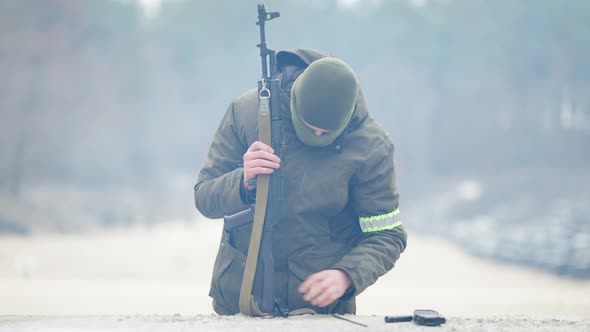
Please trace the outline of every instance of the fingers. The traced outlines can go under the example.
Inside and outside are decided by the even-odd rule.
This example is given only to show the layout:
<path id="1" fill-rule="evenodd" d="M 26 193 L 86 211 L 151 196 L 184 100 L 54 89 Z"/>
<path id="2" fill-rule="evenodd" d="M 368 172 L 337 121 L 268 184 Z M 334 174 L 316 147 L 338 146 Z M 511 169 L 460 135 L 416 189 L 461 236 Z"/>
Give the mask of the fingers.
<path id="1" fill-rule="evenodd" d="M 249 180 L 261 174 L 270 174 L 274 172 L 274 169 L 280 168 L 280 158 L 274 154 L 274 150 L 268 144 L 257 141 L 251 145 L 243 157 L 244 167 L 244 185 L 248 190 L 252 190 L 255 187 L 249 185 Z"/>
<path id="2" fill-rule="evenodd" d="M 307 293 L 311 290 L 312 285 L 313 285 L 320 280 L 321 280 L 321 275 L 317 275 L 319 274 L 319 272 L 309 276 L 299 287 L 298 290 L 300 293 L 305 294 L 304 298 L 307 302 L 312 297 L 307 297 Z"/>
<path id="3" fill-rule="evenodd" d="M 309 302 L 313 305 L 319 306 L 320 307 L 324 307 L 329 305 L 336 301 L 342 294 L 338 292 L 336 288 L 332 287 L 326 287 L 316 298 Z"/>
<path id="4" fill-rule="evenodd" d="M 256 141 L 249 148 L 245 154 L 243 158 L 245 162 L 249 160 L 260 159 L 264 159 L 272 161 L 276 163 L 280 163 L 280 158 L 274 154 L 274 150 L 268 145 L 262 142 Z"/>
<path id="5" fill-rule="evenodd" d="M 252 160 L 262 159 L 271 161 L 277 164 L 277 166 L 280 162 L 280 158 L 277 156 L 273 154 L 263 150 L 258 150 L 256 151 L 248 151 L 244 156 L 244 163 L 245 163 Z"/>
<path id="6" fill-rule="evenodd" d="M 265 174 L 272 174 L 274 171 L 275 170 L 271 168 L 259 167 L 253 167 L 255 168 L 250 168 L 248 174 L 250 175 L 247 179 L 255 177 L 256 175 Z"/>
<path id="7" fill-rule="evenodd" d="M 259 141 L 255 141 L 249 148 L 248 151 L 251 152 L 259 150 L 262 150 L 267 152 L 271 154 L 274 154 L 274 151 L 271 146 Z"/>
<path id="8" fill-rule="evenodd" d="M 340 281 L 335 276 L 332 271 L 322 271 L 311 275 L 302 283 L 298 289 L 300 293 L 304 294 L 304 299 L 312 304 L 320 307 L 324 307 L 330 305 L 343 295 L 346 288 L 344 288 Z"/>

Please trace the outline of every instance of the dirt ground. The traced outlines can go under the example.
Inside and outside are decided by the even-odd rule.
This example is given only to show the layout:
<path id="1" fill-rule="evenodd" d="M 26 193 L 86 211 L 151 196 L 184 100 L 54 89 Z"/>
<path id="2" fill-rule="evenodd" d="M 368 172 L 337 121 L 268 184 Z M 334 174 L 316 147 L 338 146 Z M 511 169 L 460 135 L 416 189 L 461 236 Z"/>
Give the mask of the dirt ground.
<path id="1" fill-rule="evenodd" d="M 254 330 L 276 329 L 315 330 L 327 325 L 344 331 L 363 328 L 331 317 L 314 318 L 296 317 L 289 319 L 253 320 L 243 317 L 221 318 L 212 315 L 208 293 L 210 275 L 218 243 L 221 223 L 217 221 L 176 222 L 147 228 L 105 230 L 85 235 L 37 235 L 29 237 L 0 236 L 0 316 L 0 331 L 32 331 L 44 327 L 53 331 L 94 330 L 156 330 L 164 324 L 173 330 L 214 329 L 231 332 L 251 325 Z M 559 277 L 518 266 L 506 265 L 469 256 L 448 241 L 410 234 L 408 248 L 394 269 L 359 297 L 357 319 L 369 325 L 371 330 L 392 330 L 393 325 L 383 323 L 383 315 L 409 314 L 415 309 L 433 309 L 452 319 L 442 330 L 486 330 L 489 323 L 497 330 L 590 330 L 590 282 Z M 420 330 L 425 328 L 408 323 L 395 325 L 395 329 Z"/>

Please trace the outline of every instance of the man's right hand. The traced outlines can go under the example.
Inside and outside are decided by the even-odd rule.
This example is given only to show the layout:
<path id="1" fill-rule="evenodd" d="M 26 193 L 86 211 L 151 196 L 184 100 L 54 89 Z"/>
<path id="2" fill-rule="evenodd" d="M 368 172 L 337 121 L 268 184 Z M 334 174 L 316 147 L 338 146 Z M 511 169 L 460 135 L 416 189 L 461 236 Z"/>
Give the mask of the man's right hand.
<path id="1" fill-rule="evenodd" d="M 249 180 L 254 178 L 259 174 L 270 174 L 274 172 L 274 169 L 280 168 L 280 158 L 274 154 L 274 150 L 268 145 L 258 141 L 255 141 L 249 148 L 247 152 L 243 155 L 244 183 L 244 187 L 248 190 L 252 190 L 256 187 L 249 184 Z"/>

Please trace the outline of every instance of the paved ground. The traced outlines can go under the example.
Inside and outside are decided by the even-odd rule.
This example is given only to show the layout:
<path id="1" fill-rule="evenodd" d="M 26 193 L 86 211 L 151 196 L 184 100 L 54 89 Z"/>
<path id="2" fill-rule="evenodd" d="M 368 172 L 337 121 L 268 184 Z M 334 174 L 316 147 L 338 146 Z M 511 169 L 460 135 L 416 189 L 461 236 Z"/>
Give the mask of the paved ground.
<path id="1" fill-rule="evenodd" d="M 250 318 L 242 316 L 222 317 L 211 315 L 184 316 L 178 315 L 169 316 L 159 315 L 137 315 L 134 316 L 0 316 L 0 332 L 57 331 L 170 331 L 279 331 L 283 332 L 300 331 L 467 331 L 590 331 L 590 319 L 537 319 L 524 316 L 508 316 L 485 318 L 448 318 L 448 322 L 440 327 L 431 327 L 419 326 L 412 323 L 384 323 L 384 316 L 344 316 L 367 326 L 365 327 L 328 316 L 308 316 L 284 318 Z"/>

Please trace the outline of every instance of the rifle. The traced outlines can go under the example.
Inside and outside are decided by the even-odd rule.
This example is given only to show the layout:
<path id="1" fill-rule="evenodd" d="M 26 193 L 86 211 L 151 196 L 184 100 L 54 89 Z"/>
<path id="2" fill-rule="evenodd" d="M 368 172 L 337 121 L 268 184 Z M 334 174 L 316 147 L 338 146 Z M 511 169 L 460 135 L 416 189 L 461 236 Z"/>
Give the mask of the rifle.
<path id="1" fill-rule="evenodd" d="M 263 142 L 272 146 L 272 148 L 280 158 L 282 138 L 282 124 L 280 98 L 280 82 L 277 77 L 277 64 L 275 51 L 267 48 L 265 37 L 265 21 L 269 21 L 280 16 L 280 12 L 273 12 L 267 13 L 263 4 L 258 4 L 258 23 L 260 30 L 260 44 L 256 44 L 260 49 L 261 62 L 262 66 L 262 77 L 258 82 L 259 98 L 270 98 L 270 141 Z M 265 223 L 265 228 L 275 227 L 282 215 L 283 201 L 282 181 L 281 168 L 277 168 L 270 176 L 269 201 L 266 213 L 266 218 L 271 223 Z M 271 75 L 267 75 L 267 66 Z M 263 139 L 265 135 L 260 134 L 260 138 Z"/>
<path id="2" fill-rule="evenodd" d="M 279 168 L 270 175 L 258 175 L 256 180 L 257 184 L 256 203 L 252 230 L 244 274 L 241 287 L 239 305 L 241 313 L 248 315 L 261 316 L 275 313 L 274 280 L 274 260 L 272 254 L 272 233 L 282 216 L 283 199 L 281 169 Z M 267 48 L 265 37 L 265 22 L 281 16 L 278 12 L 267 12 L 263 4 L 258 4 L 258 24 L 260 29 L 260 43 L 256 45 L 260 50 L 262 69 L 262 76 L 258 83 L 259 119 L 259 140 L 271 146 L 279 157 L 282 139 L 282 124 L 280 102 L 280 85 L 277 74 L 276 51 Z"/>

